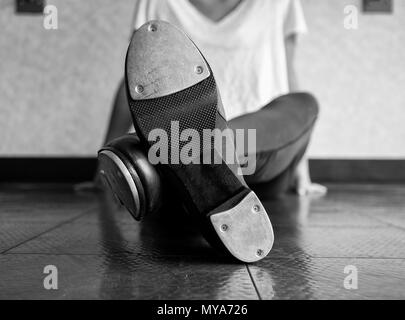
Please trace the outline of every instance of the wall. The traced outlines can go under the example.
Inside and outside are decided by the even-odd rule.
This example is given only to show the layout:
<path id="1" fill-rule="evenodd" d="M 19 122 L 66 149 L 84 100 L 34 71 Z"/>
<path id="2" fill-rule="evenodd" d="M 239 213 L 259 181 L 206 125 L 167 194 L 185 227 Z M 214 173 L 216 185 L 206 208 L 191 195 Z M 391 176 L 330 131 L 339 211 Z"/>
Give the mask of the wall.
<path id="1" fill-rule="evenodd" d="M 105 132 L 115 89 L 122 73 L 124 56 L 129 36 L 133 7 L 133 0 L 54 0 L 47 3 L 57 5 L 59 12 L 59 30 L 49 31 L 42 28 L 42 16 L 15 16 L 13 0 L 0 0 L 0 137 L 0 156 L 52 155 L 61 156 L 93 156 L 101 143 Z M 344 6 L 350 4 L 360 5 L 360 0 L 302 0 L 311 32 L 300 40 L 297 56 L 297 67 L 302 88 L 314 92 L 320 101 L 322 112 L 310 151 L 312 158 L 405 158 L 405 1 L 397 0 L 394 4 L 394 15 L 360 15 L 359 30 L 346 30 L 343 26 Z"/>
<path id="2" fill-rule="evenodd" d="M 300 40 L 297 65 L 300 82 L 303 88 L 314 92 L 321 104 L 321 115 L 310 151 L 311 156 L 318 158 L 370 158 L 374 159 L 387 158 L 405 158 L 405 5 L 405 1 L 400 0 L 394 1 L 394 15 L 359 14 L 359 30 L 346 30 L 343 25 L 345 5 L 353 4 L 360 8 L 361 0 L 302 0 L 306 14 L 310 32 Z"/>
<path id="3" fill-rule="evenodd" d="M 0 155 L 78 155 L 83 156 L 94 155 L 103 140 L 115 90 L 123 72 L 123 63 L 129 38 L 134 4 L 133 0 L 52 0 L 47 3 L 57 5 L 59 30 L 44 30 L 42 16 L 14 15 L 14 0 L 0 0 L 0 135 L 2 139 L 0 146 Z"/>

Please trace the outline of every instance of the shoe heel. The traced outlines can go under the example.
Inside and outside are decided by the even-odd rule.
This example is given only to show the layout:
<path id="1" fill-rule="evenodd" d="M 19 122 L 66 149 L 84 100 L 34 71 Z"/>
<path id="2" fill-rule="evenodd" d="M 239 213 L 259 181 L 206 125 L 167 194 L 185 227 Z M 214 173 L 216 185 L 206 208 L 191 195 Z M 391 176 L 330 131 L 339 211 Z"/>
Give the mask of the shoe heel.
<path id="1" fill-rule="evenodd" d="M 101 177 L 102 177 L 106 185 L 110 188 L 112 192 L 119 201 L 130 213 L 137 221 L 141 220 L 143 213 L 142 215 L 143 188 L 138 175 L 134 170 L 130 170 L 123 159 L 116 153 L 110 150 L 101 150 L 98 155 L 98 159 Z"/>
<path id="2" fill-rule="evenodd" d="M 223 244 L 234 257 L 244 262 L 251 263 L 262 259 L 267 256 L 272 248 L 274 241 L 274 236 L 273 229 L 265 209 L 254 192 L 250 192 L 235 206 L 230 209 L 224 211 L 212 213 L 208 215 L 213 228 Z"/>

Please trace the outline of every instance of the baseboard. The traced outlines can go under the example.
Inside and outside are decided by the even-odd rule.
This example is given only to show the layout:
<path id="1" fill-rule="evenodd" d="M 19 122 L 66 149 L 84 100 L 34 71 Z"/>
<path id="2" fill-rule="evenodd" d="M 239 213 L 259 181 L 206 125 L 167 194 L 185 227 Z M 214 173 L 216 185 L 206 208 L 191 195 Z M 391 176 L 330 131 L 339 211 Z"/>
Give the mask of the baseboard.
<path id="1" fill-rule="evenodd" d="M 48 157 L 44 158 L 40 157 L 31 158 L 25 157 L 19 158 L 0 158 L 0 182 L 66 182 L 71 183 L 83 181 L 89 181 L 93 179 L 96 170 L 97 160 L 96 158 L 73 158 Z"/>
<path id="2" fill-rule="evenodd" d="M 405 160 L 367 160 L 363 159 L 359 160 L 326 159 L 318 160 L 310 160 L 310 165 L 311 175 L 314 181 L 341 183 L 405 183 Z"/>
<path id="3" fill-rule="evenodd" d="M 39 158 L 41 157 L 29 158 L 24 157 L 18 158 L 0 158 L 0 182 L 73 182 L 88 181 L 92 179 L 95 173 L 97 162 L 96 158 Z M 356 160 L 316 159 L 310 161 L 310 168 L 312 177 L 314 181 L 322 182 L 345 183 L 405 183 L 405 160 Z"/>

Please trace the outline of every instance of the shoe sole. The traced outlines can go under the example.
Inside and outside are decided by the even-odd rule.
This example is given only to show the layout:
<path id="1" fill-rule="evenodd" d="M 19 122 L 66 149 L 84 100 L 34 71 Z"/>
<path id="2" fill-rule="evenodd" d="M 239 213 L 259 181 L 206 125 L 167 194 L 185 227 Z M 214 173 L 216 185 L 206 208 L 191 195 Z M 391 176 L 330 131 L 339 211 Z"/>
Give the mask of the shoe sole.
<path id="1" fill-rule="evenodd" d="M 226 129 L 227 125 L 223 115 L 222 107 L 214 77 L 206 60 L 191 40 L 181 31 L 168 23 L 160 21 L 151 21 L 140 28 L 133 34 L 126 58 L 126 80 L 128 100 L 135 128 L 142 142 L 150 148 L 155 144 L 148 139 L 150 133 L 155 129 L 162 129 L 168 133 L 169 145 L 178 145 L 180 150 L 185 143 L 177 140 L 171 141 L 173 120 L 179 124 L 179 131 L 190 129 L 197 131 L 202 138 L 204 129 Z M 160 166 L 178 189 L 187 209 L 199 222 L 203 233 L 208 241 L 215 246 L 224 248 L 236 258 L 244 262 L 253 262 L 263 259 L 271 250 L 274 239 L 273 230 L 266 211 L 257 197 L 247 186 L 242 177 L 237 174 L 238 164 L 228 164 L 223 160 L 218 164 L 183 164 L 174 162 L 171 152 L 167 163 Z M 208 153 L 218 156 L 217 150 L 212 143 L 203 143 L 199 155 L 201 159 Z"/>

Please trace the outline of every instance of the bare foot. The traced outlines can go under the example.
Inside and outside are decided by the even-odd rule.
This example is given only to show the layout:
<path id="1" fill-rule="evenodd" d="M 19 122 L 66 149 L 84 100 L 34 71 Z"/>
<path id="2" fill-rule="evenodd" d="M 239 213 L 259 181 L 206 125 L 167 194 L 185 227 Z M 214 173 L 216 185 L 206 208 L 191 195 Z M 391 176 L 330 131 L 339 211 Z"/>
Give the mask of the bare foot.
<path id="1" fill-rule="evenodd" d="M 297 186 L 297 193 L 299 196 L 312 195 L 319 196 L 323 196 L 327 194 L 327 187 L 324 186 L 316 183 L 309 183 L 309 184 Z"/>
<path id="2" fill-rule="evenodd" d="M 297 167 L 296 172 L 296 186 L 295 184 L 297 194 L 300 196 L 312 195 L 315 196 L 323 196 L 327 194 L 327 187 L 313 182 L 311 180 L 307 159 L 304 158 Z"/>

